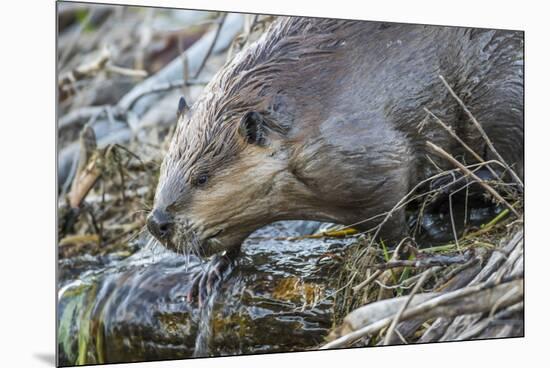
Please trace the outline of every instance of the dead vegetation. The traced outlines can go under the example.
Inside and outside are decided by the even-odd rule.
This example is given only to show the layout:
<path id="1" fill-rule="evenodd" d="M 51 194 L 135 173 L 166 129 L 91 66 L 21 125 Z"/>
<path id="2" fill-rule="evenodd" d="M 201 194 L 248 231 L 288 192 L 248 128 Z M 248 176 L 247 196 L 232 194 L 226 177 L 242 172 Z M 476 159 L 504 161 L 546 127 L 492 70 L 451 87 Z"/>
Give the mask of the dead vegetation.
<path id="1" fill-rule="evenodd" d="M 480 162 L 474 165 L 465 165 L 431 142 L 426 142 L 431 151 L 450 162 L 457 169 L 439 173 L 419 184 L 390 211 L 379 226 L 360 236 L 355 249 L 349 252 L 340 277 L 340 287 L 335 296 L 336 326 L 321 349 L 339 348 L 349 346 L 365 346 L 523 336 L 524 263 L 523 258 L 523 182 L 501 157 L 479 123 L 442 77 L 442 81 L 466 113 L 498 160 L 485 161 L 456 135 L 453 130 L 428 110 L 425 111 Z M 393 250 L 375 241 L 377 233 L 394 211 L 414 201 L 422 201 L 418 215 L 422 217 L 422 209 L 440 192 L 462 180 L 461 190 L 477 182 L 502 209 L 498 215 L 478 228 L 466 228 L 459 234 L 453 221 L 454 216 L 450 216 L 454 239 L 452 243 L 424 248 L 412 238 L 404 238 Z M 453 179 L 443 186 L 436 186 L 433 190 L 416 192 L 425 184 L 450 174 Z M 475 174 L 480 167 L 487 167 L 493 175 L 492 180 L 484 180 Z M 448 197 L 452 204 L 453 191 Z M 497 170 L 506 173 L 497 176 Z"/>
<path id="2" fill-rule="evenodd" d="M 153 197 L 160 163 L 174 126 L 178 99 L 182 94 L 192 103 L 212 76 L 226 60 L 260 34 L 273 18 L 234 14 L 224 15 L 193 11 L 183 20 L 164 9 L 60 4 L 58 51 L 58 110 L 59 254 L 61 258 L 84 254 L 130 253 L 129 242 L 143 231 L 146 213 Z M 477 153 L 470 150 L 479 163 L 464 165 L 435 145 L 430 145 L 433 151 L 453 164 L 455 169 L 442 172 L 418 185 L 395 206 L 394 211 L 415 201 L 422 203 L 417 213 L 421 217 L 424 206 L 442 191 L 441 187 L 419 193 L 419 189 L 433 181 L 453 174 L 458 181 L 465 177 L 470 178 L 464 185 L 479 183 L 505 210 L 482 227 L 459 233 L 453 224 L 454 242 L 426 248 L 409 237 L 392 249 L 375 241 L 379 227 L 366 234 L 351 235 L 350 229 L 342 229 L 339 233 L 315 235 L 357 236 L 359 242 L 349 251 L 340 275 L 340 287 L 335 296 L 336 326 L 323 348 L 458 340 L 491 337 L 521 336 L 523 332 L 523 183 L 497 152 L 485 135 L 488 145 L 498 159 L 484 162 Z M 477 169 L 488 167 L 499 180 L 486 181 L 476 175 Z M 464 145 L 447 125 L 427 110 L 432 122 L 445 128 L 454 139 Z M 481 126 L 457 97 L 472 123 L 482 132 Z M 497 173 L 497 168 L 513 180 L 513 185 Z M 391 211 L 385 215 L 384 223 L 391 215 Z"/>

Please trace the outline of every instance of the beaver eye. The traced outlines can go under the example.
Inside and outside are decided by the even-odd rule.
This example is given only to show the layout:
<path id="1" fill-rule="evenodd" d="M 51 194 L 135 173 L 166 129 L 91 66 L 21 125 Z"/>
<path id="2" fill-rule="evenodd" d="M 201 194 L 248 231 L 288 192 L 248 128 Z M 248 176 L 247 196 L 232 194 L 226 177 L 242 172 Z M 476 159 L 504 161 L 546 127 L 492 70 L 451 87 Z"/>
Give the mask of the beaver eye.
<path id="1" fill-rule="evenodd" d="M 201 186 L 205 184 L 208 180 L 208 176 L 206 174 L 202 174 L 198 176 L 196 180 L 197 185 Z"/>

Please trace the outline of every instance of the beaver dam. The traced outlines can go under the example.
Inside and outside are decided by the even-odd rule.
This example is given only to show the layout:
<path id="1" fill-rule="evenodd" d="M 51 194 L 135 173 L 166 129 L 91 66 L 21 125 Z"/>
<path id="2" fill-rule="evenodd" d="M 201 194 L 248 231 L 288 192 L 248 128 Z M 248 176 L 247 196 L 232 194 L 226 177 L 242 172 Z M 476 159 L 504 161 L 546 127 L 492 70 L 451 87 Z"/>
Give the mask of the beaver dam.
<path id="1" fill-rule="evenodd" d="M 523 184 L 519 179 L 488 179 L 475 174 L 483 167 L 506 169 L 506 164 L 497 160 L 465 166 L 441 148 L 432 144 L 433 157 L 451 162 L 453 169 L 443 170 L 422 183 L 395 204 L 395 210 L 405 207 L 411 235 L 391 244 L 376 240 L 378 228 L 361 232 L 353 228 L 311 221 L 280 221 L 257 230 L 245 240 L 241 256 L 212 283 L 203 286 L 202 295 L 194 296 L 195 281 L 213 269 L 213 263 L 190 254 L 182 255 L 163 248 L 146 230 L 146 218 L 152 207 L 162 161 L 174 132 L 180 95 L 192 104 L 224 63 L 261 36 L 277 17 L 178 10 L 58 3 L 58 69 L 58 320 L 57 338 L 60 365 L 122 362 L 400 344 L 524 336 L 524 291 Z M 463 110 L 469 124 L 478 124 L 459 98 L 456 107 Z M 479 190 L 485 194 L 473 202 L 464 192 Z M 430 124 L 446 125 L 429 109 Z M 439 203 L 439 213 L 424 211 L 434 203 Z M 450 176 L 454 179 L 436 187 L 433 182 Z M 379 215 L 389 222 L 391 212 Z M 452 92 L 444 77 L 440 82 Z"/>

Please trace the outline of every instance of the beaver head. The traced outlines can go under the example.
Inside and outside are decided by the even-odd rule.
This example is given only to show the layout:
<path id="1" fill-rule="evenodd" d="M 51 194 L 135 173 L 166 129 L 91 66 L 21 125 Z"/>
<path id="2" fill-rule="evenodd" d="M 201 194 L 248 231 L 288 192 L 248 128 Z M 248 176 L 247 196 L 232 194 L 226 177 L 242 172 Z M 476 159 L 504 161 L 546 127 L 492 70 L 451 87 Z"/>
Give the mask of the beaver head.
<path id="1" fill-rule="evenodd" d="M 292 173 L 290 162 L 291 151 L 286 138 L 292 123 L 292 108 L 287 97 L 279 90 L 275 89 L 276 73 L 263 74 L 265 63 L 258 63 L 260 49 L 239 55 L 216 75 L 198 100 L 190 107 L 181 99 L 179 108 L 182 113 L 167 153 L 161 166 L 159 182 L 155 195 L 154 205 L 147 222 L 148 229 L 162 244 L 172 250 L 184 252 L 190 251 L 205 257 L 226 250 L 237 248 L 248 235 L 261 226 L 294 216 L 298 197 L 307 198 L 305 187 Z"/>
<path id="2" fill-rule="evenodd" d="M 167 154 L 163 161 L 153 209 L 148 219 L 148 228 L 153 235 L 170 249 L 207 256 L 226 250 L 236 250 L 247 236 L 260 227 L 279 220 L 314 220 L 345 224 L 351 224 L 389 210 L 406 191 L 410 154 L 406 143 L 399 133 L 378 122 L 378 109 L 361 108 L 369 89 L 357 85 L 360 81 L 350 70 L 362 75 L 359 61 L 363 51 L 356 46 L 366 44 L 359 36 L 369 32 L 358 22 L 302 18 L 288 18 L 277 23 L 254 44 L 241 52 L 214 77 L 198 100 L 190 107 L 181 102 L 182 114 Z M 392 219 L 404 224 L 404 216 L 396 215 Z M 391 229 L 403 228 L 392 223 Z"/>
<path id="3" fill-rule="evenodd" d="M 151 233 L 167 247 L 177 251 L 190 251 L 205 256 L 236 247 L 252 232 L 259 227 L 285 217 L 292 206 L 287 195 L 283 196 L 282 190 L 291 190 L 293 181 L 288 171 L 288 151 L 284 148 L 283 140 L 287 130 L 284 125 L 277 121 L 280 98 L 255 100 L 248 97 L 246 102 L 222 97 L 228 91 L 219 89 L 219 85 L 212 85 L 209 92 L 189 109 L 182 99 L 179 106 L 183 111 L 167 154 L 161 166 L 159 182 L 156 192 L 154 208 L 148 218 L 148 227 Z M 272 104 L 264 105 L 258 102 L 269 100 Z"/>

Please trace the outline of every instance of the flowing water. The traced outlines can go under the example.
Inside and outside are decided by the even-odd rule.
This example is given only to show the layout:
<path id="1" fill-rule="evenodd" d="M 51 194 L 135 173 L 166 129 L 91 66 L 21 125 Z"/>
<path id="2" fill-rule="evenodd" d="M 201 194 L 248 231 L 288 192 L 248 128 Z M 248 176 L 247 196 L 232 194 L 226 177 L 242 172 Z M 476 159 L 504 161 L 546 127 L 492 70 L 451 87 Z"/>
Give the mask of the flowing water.
<path id="1" fill-rule="evenodd" d="M 304 350 L 318 347 L 324 340 L 332 326 L 334 309 L 332 295 L 336 287 L 340 255 L 354 239 L 319 239 L 283 240 L 279 238 L 316 233 L 321 223 L 298 221 L 275 223 L 252 234 L 243 245 L 237 264 L 227 269 L 222 280 L 215 283 L 200 306 L 196 300 L 188 300 L 194 278 L 208 271 L 213 265 L 192 257 L 188 258 L 166 251 L 162 247 L 152 248 L 145 238 L 135 242 L 132 255 L 126 257 L 116 253 L 106 257 L 81 256 L 59 260 L 58 325 L 58 343 L 60 363 L 64 365 L 124 362 Z M 449 219 L 436 214 L 425 216 L 422 225 L 428 238 L 442 241 L 453 237 Z M 481 223 L 495 216 L 499 209 L 487 208 L 469 213 L 469 223 Z M 459 213 L 454 221 L 459 226 L 463 215 Z"/>
<path id="2" fill-rule="evenodd" d="M 302 222 L 286 222 L 274 224 L 255 233 L 245 243 L 237 265 L 225 273 L 224 281 L 215 284 L 200 307 L 196 300 L 190 303 L 187 299 L 194 277 L 210 266 L 194 258 L 187 260 L 182 256 L 144 245 L 128 258 L 95 260 L 80 257 L 75 261 L 62 260 L 59 267 L 60 281 L 58 312 L 59 320 L 58 344 L 62 364 L 76 364 L 170 359 L 280 351 L 304 350 L 319 345 L 331 326 L 332 306 L 330 295 L 334 290 L 333 264 L 327 256 L 343 250 L 350 240 L 336 239 L 274 240 L 275 238 L 309 234 L 318 230 L 320 223 Z"/>

